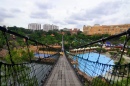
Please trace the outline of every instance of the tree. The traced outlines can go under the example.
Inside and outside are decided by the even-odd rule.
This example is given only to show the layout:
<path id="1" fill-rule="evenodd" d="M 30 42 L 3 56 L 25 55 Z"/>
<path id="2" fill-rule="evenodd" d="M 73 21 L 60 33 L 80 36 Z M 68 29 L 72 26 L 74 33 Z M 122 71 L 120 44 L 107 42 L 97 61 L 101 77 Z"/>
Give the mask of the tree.
<path id="1" fill-rule="evenodd" d="M 2 47 L 4 46 L 6 42 L 3 35 L 1 31 L 0 32 L 0 48 L 4 48 Z"/>
<path id="2" fill-rule="evenodd" d="M 9 85 L 13 84 L 13 86 L 19 86 L 17 85 L 26 86 L 37 86 L 38 84 L 37 80 L 35 76 L 31 76 L 32 69 L 26 64 L 30 64 L 31 65 L 30 63 L 24 64 L 22 64 L 29 61 L 29 56 L 28 58 L 29 54 L 28 56 L 29 53 L 27 53 L 27 49 L 19 49 L 17 50 L 15 49 L 11 51 L 11 53 L 12 57 L 11 57 L 15 64 L 13 64 L 11 65 L 10 57 L 10 55 L 7 55 L 5 58 L 6 63 L 9 64 L 10 64 L 10 65 L 6 66 L 2 66 L 1 73 L 2 71 L 5 75 L 3 75 L 2 79 L 1 77 L 2 83 L 1 82 L 2 86 L 7 86 L 9 84 Z M 32 52 L 30 52 L 30 53 L 31 58 L 35 57 L 34 56 Z M 6 81 L 7 83 L 5 83 L 5 77 L 6 79 Z M 6 77 L 4 76 L 6 75 Z M 8 83 L 9 81 L 10 83 Z"/>
<path id="3" fill-rule="evenodd" d="M 11 53 L 12 57 L 11 57 L 15 64 L 16 63 L 21 63 L 29 61 L 30 59 L 31 58 L 31 59 L 34 58 L 33 52 L 30 52 L 30 54 L 26 48 L 22 49 L 17 49 L 13 48 L 15 49 L 11 50 Z M 9 53 L 7 56 L 6 54 L 5 60 L 7 63 L 11 63 L 10 57 Z M 29 53 L 30 55 L 31 57 L 29 57 Z"/>
<path id="4" fill-rule="evenodd" d="M 130 57 L 130 49 L 127 49 L 127 53 Z"/>

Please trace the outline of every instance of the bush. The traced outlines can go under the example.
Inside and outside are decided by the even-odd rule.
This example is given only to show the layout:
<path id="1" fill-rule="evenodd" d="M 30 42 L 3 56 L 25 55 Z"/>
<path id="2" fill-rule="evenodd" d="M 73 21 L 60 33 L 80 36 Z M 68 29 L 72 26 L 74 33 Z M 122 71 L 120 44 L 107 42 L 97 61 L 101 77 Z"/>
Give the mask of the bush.
<path id="1" fill-rule="evenodd" d="M 106 51 L 103 47 L 102 49 L 100 48 L 96 48 L 97 53 L 98 52 L 105 53 Z"/>
<path id="2" fill-rule="evenodd" d="M 92 86 L 109 86 L 109 85 L 106 80 L 102 77 L 97 77 L 93 79 L 92 82 Z"/>
<path id="3" fill-rule="evenodd" d="M 113 52 L 109 52 L 110 55 L 115 55 L 117 53 Z"/>
<path id="4" fill-rule="evenodd" d="M 14 63 L 20 63 L 28 61 L 30 61 L 30 58 L 33 58 L 34 56 L 33 52 L 28 53 L 27 49 L 15 49 L 11 51 L 11 57 Z M 5 60 L 7 63 L 11 63 L 10 57 L 9 53 L 5 58 Z M 29 57 L 29 53 L 30 55 L 32 57 Z"/>

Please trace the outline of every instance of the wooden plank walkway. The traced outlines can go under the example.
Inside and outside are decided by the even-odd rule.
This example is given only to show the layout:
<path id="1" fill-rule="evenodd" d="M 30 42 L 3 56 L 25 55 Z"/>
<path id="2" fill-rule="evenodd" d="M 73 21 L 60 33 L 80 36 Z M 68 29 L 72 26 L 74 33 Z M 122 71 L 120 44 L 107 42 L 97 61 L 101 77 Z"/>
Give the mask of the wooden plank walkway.
<path id="1" fill-rule="evenodd" d="M 52 72 L 49 78 L 45 84 L 44 86 L 82 86 L 81 82 L 79 80 L 74 72 L 74 70 L 73 70 L 65 56 L 61 56 L 58 61 L 53 70 L 52 71 Z"/>

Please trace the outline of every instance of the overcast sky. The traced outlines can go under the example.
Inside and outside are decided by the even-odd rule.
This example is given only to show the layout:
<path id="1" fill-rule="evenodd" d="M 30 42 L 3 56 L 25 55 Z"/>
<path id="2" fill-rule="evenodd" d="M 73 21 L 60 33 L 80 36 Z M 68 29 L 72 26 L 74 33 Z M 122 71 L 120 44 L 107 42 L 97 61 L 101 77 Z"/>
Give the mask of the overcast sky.
<path id="1" fill-rule="evenodd" d="M 92 25 L 97 24 L 104 25 L 123 24 L 130 24 L 130 0 L 0 0 L 0 25 L 13 26 L 15 26 L 27 28 L 29 23 L 41 23 L 42 25 L 45 24 L 53 24 L 57 25 L 61 28 L 65 28 L 63 27 L 70 28 L 79 28 L 82 30 L 83 25 Z"/>

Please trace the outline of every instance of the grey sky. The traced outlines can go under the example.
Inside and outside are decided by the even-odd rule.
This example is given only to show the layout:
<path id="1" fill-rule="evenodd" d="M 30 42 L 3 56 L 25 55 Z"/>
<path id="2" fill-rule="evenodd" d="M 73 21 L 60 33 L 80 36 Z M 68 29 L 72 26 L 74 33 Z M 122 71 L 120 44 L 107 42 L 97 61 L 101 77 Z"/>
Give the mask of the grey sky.
<path id="1" fill-rule="evenodd" d="M 47 23 L 51 24 L 55 24 L 61 27 L 62 28 L 66 27 L 69 28 L 74 28 L 76 27 L 81 29 L 82 30 L 83 25 L 91 25 L 98 24 L 103 25 L 122 24 L 130 23 L 130 10 L 129 12 L 130 6 L 130 0 L 1 0 L 0 7 L 0 25 L 15 26 L 23 27 L 27 28 L 29 22 L 30 23 L 41 23 L 42 25 Z"/>

